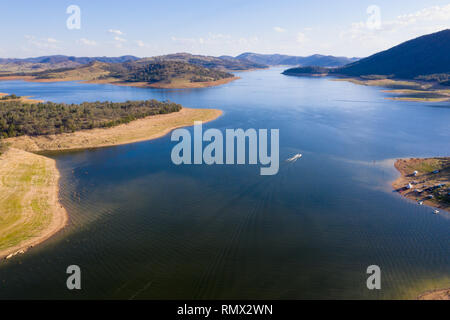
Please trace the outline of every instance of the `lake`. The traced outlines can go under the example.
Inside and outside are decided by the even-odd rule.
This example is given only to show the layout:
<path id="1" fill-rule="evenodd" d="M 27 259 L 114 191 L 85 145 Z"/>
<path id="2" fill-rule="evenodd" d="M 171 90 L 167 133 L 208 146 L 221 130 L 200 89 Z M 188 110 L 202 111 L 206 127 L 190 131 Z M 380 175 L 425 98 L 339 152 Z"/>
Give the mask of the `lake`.
<path id="1" fill-rule="evenodd" d="M 228 128 L 280 129 L 280 171 L 274 176 L 259 176 L 259 165 L 173 165 L 170 156 L 173 143 L 169 135 L 156 140 L 100 149 L 52 154 L 62 174 L 60 197 L 70 216 L 69 226 L 49 240 L 21 255 L 0 263 L 0 298 L 125 299 L 364 299 L 415 298 L 421 291 L 450 285 L 449 214 L 434 215 L 431 208 L 416 205 L 393 192 L 390 184 L 398 175 L 393 166 L 395 158 L 445 156 L 450 155 L 450 103 L 419 103 L 387 100 L 388 94 L 376 88 L 322 78 L 298 78 L 281 75 L 281 67 L 266 70 L 238 73 L 241 79 L 220 87 L 186 90 L 163 90 L 77 83 L 34 83 L 19 81 L 0 82 L 0 92 L 13 93 L 57 102 L 112 101 L 147 99 L 171 100 L 187 107 L 222 109 L 225 115 L 203 127 L 224 130 Z M 66 289 L 66 267 L 78 264 L 82 271 L 82 291 L 73 292 Z M 382 290 L 368 290 L 366 268 L 371 265 L 381 266 Z M 304 156 L 293 164 L 284 160 L 301 152 Z"/>

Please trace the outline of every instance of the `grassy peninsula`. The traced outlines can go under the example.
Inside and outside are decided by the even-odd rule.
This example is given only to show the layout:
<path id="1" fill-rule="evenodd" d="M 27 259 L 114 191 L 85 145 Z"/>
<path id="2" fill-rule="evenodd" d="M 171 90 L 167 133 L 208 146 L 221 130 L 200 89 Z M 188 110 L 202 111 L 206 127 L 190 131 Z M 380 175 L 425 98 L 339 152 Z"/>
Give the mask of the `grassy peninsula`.
<path id="1" fill-rule="evenodd" d="M 58 186 L 59 174 L 54 160 L 30 152 L 57 150 L 82 149 L 117 145 L 158 138 L 179 127 L 190 126 L 196 121 L 208 122 L 215 119 L 223 113 L 219 110 L 211 109 L 195 109 L 183 108 L 178 104 L 153 100 L 143 101 L 129 101 L 121 103 L 101 102 L 76 104 L 38 103 L 25 103 L 13 97 L 0 102 L 0 187 L 0 258 L 10 258 L 17 254 L 24 253 L 28 248 L 44 241 L 63 228 L 67 221 L 67 214 L 58 199 Z"/>
<path id="2" fill-rule="evenodd" d="M 0 257 L 11 257 L 15 254 L 22 253 L 28 248 L 44 241 L 64 227 L 67 221 L 67 215 L 65 210 L 58 202 L 58 184 L 59 174 L 54 160 L 13 148 L 7 148 L 2 151 L 0 158 Z"/>

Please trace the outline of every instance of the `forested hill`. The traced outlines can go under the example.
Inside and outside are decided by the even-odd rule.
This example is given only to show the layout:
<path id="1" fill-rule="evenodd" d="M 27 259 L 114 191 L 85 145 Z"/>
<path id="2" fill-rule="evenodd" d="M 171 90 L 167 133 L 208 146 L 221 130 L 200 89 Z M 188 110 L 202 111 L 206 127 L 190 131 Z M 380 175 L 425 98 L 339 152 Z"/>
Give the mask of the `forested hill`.
<path id="1" fill-rule="evenodd" d="M 145 61 L 147 60 L 140 60 L 136 61 L 121 63 L 104 63 L 96 62 L 76 68 L 66 68 L 58 70 L 50 70 L 32 74 L 36 79 L 81 80 L 95 81 L 96 80 L 130 82 L 144 82 L 151 84 L 190 83 L 209 82 L 223 79 L 234 78 L 233 74 L 213 69 L 206 68 L 188 63 L 175 61 L 157 60 Z"/>
<path id="2" fill-rule="evenodd" d="M 437 74 L 450 74 L 450 28 L 439 32 L 423 36 L 407 41 L 388 50 L 376 54 L 340 68 L 333 71 L 336 73 L 350 76 L 381 75 L 398 78 L 411 79 Z"/>
<path id="3" fill-rule="evenodd" d="M 233 74 L 188 63 L 178 61 L 156 60 L 147 61 L 143 60 L 121 64 L 107 65 L 111 76 L 124 81 L 133 82 L 143 82 L 154 83 L 163 82 L 167 83 L 176 79 L 183 79 L 192 82 L 202 82 L 215 81 L 234 77 Z"/>
<path id="4" fill-rule="evenodd" d="M 370 79 L 380 79 L 384 78 L 416 80 L 430 80 L 445 85 L 449 85 L 450 77 L 450 28 L 439 32 L 423 36 L 407 41 L 392 48 L 378 53 L 350 64 L 337 68 L 324 68 L 319 66 L 309 67 L 298 67 L 289 69 L 283 72 L 285 75 L 332 75 L 352 77 L 360 77 Z"/>
<path id="5" fill-rule="evenodd" d="M 265 64 L 258 63 L 245 59 L 237 59 L 230 56 L 224 56 L 218 57 L 199 55 L 195 55 L 187 53 L 178 53 L 172 54 L 142 59 L 141 61 L 170 61 L 183 62 L 203 67 L 212 69 L 235 71 L 242 71 L 252 69 L 260 69 L 269 67 Z"/>

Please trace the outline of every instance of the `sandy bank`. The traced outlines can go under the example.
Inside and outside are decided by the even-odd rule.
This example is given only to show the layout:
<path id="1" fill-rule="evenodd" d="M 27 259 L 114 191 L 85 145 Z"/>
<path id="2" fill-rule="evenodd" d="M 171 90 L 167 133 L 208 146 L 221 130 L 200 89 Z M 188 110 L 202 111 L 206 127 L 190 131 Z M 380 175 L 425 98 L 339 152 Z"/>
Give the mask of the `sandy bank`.
<path id="1" fill-rule="evenodd" d="M 450 157 L 444 158 L 422 158 L 400 159 L 395 162 L 395 167 L 401 174 L 399 178 L 392 183 L 393 188 L 403 196 L 418 203 L 422 202 L 423 205 L 427 205 L 445 210 L 450 212 L 450 205 L 449 201 L 450 197 L 448 196 L 450 184 Z M 413 173 L 417 171 L 416 175 Z"/>
<path id="2" fill-rule="evenodd" d="M 216 81 L 200 82 L 196 82 L 180 81 L 167 84 L 163 83 L 158 83 L 150 84 L 146 82 L 124 82 L 113 80 L 95 80 L 85 81 L 86 83 L 103 84 L 110 84 L 122 86 L 126 86 L 144 88 L 169 89 L 189 89 L 210 87 L 217 86 L 229 83 L 235 80 L 240 79 L 239 77 L 233 77 L 231 78 L 221 79 Z"/>
<path id="3" fill-rule="evenodd" d="M 16 254 L 25 252 L 30 246 L 34 246 L 46 240 L 64 227 L 67 222 L 67 215 L 66 211 L 59 202 L 58 197 L 59 192 L 58 183 L 60 175 L 54 160 L 13 148 L 8 148 L 0 157 L 0 258 L 10 257 Z"/>
<path id="4" fill-rule="evenodd" d="M 16 148 L 31 152 L 82 149 L 111 146 L 125 144 L 158 138 L 165 135 L 174 129 L 187 126 L 192 126 L 196 120 L 206 122 L 211 121 L 219 117 L 223 112 L 215 109 L 198 109 L 182 108 L 181 111 L 167 114 L 152 116 L 110 128 L 99 128 L 87 130 L 75 131 L 77 132 L 45 136 L 23 136 L 5 139 L 5 142 Z"/>
<path id="5" fill-rule="evenodd" d="M 31 104 L 45 102 L 42 100 L 31 99 L 31 96 L 23 96 L 16 99 L 0 100 L 0 102 L 4 102 L 19 101 L 23 103 L 29 103 Z M 10 94 L 4 93 L 0 93 L 0 97 L 6 96 Z"/>
<path id="6" fill-rule="evenodd" d="M 381 87 L 391 89 L 389 90 L 380 90 L 383 92 L 392 94 L 397 96 L 387 97 L 385 99 L 398 101 L 421 102 L 445 102 L 450 101 L 450 90 L 442 87 L 433 83 L 414 80 L 383 79 L 368 79 L 345 77 L 333 79 L 335 81 L 345 81 L 360 85 Z"/>

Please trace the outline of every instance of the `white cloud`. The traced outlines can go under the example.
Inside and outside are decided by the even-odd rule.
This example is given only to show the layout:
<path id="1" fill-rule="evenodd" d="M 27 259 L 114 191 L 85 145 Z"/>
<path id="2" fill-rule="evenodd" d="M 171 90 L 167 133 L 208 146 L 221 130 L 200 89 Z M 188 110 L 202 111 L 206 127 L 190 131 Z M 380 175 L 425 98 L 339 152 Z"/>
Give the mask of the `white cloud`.
<path id="1" fill-rule="evenodd" d="M 96 41 L 87 39 L 86 38 L 82 38 L 76 42 L 78 42 L 78 43 L 89 46 L 93 46 L 97 45 Z"/>
<path id="2" fill-rule="evenodd" d="M 298 32 L 296 40 L 297 42 L 302 44 L 306 42 L 308 39 L 304 33 L 300 32 Z"/>
<path id="3" fill-rule="evenodd" d="M 28 44 L 38 48 L 41 49 L 61 49 L 55 44 L 59 42 L 56 39 L 52 38 L 43 38 L 45 39 L 39 38 L 34 37 L 36 36 L 29 35 L 25 35 Z"/>
<path id="4" fill-rule="evenodd" d="M 244 38 L 246 37 L 237 38 L 233 38 L 231 35 L 218 33 L 219 34 L 212 33 L 208 33 L 207 37 L 191 38 L 181 38 L 173 36 L 171 38 L 172 41 L 185 45 L 192 45 L 190 46 L 199 45 L 217 46 L 221 45 L 224 46 L 238 44 L 246 44 L 255 43 L 259 41 L 258 37 L 252 37 Z"/>
<path id="5" fill-rule="evenodd" d="M 256 45 L 262 41 L 257 36 L 241 37 L 235 37 L 229 34 L 215 33 L 210 32 L 206 35 L 202 35 L 198 37 L 183 37 L 171 36 L 170 39 L 173 43 L 172 51 L 188 51 L 197 54 L 207 54 L 220 56 L 219 55 L 233 54 L 232 55 L 246 51 L 250 51 L 255 50 Z"/>
<path id="6" fill-rule="evenodd" d="M 126 41 L 127 43 L 127 40 L 121 37 L 117 36 L 114 37 L 113 45 L 117 48 L 123 48 L 123 45 Z"/>
<path id="7" fill-rule="evenodd" d="M 347 28 L 341 31 L 339 35 L 339 40 L 342 46 L 352 47 L 360 51 L 365 50 L 368 54 L 387 49 L 407 40 L 423 35 L 439 31 L 448 28 L 450 19 L 450 4 L 443 6 L 436 6 L 428 7 L 412 13 L 400 15 L 393 19 L 389 20 L 381 20 L 381 25 L 379 29 L 369 28 L 367 22 L 362 21 L 353 23 Z M 381 6 L 381 14 L 383 9 Z"/>
<path id="8" fill-rule="evenodd" d="M 121 31 L 116 29 L 109 29 L 108 32 L 119 36 L 126 34 Z"/>
<path id="9" fill-rule="evenodd" d="M 441 7 L 439 6 L 434 6 L 422 9 L 414 13 L 410 14 L 401 15 L 396 18 L 399 23 L 408 24 L 415 23 L 421 20 L 424 21 L 450 20 L 450 4 Z"/>
<path id="10" fill-rule="evenodd" d="M 181 38 L 173 36 L 172 35 L 171 40 L 174 42 L 180 43 L 186 45 L 190 44 L 194 44 L 198 43 L 199 40 L 195 38 Z"/>
<path id="11" fill-rule="evenodd" d="M 116 36 L 114 38 L 115 41 L 122 42 L 126 42 L 127 40 L 123 38 Z"/>
<path id="12" fill-rule="evenodd" d="M 273 29 L 277 32 L 281 33 L 286 32 L 286 29 L 283 28 L 278 26 L 275 26 Z"/>
<path id="13" fill-rule="evenodd" d="M 142 40 L 138 40 L 136 41 L 133 42 L 137 45 L 137 47 L 141 48 L 152 49 L 156 48 L 155 47 L 155 46 L 149 43 L 147 43 Z"/>

